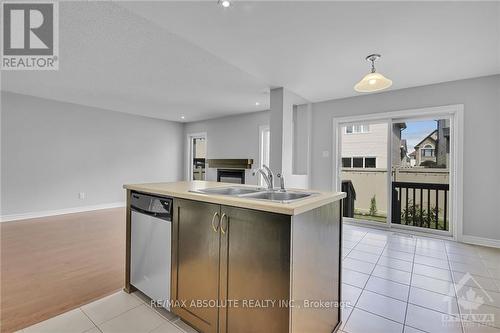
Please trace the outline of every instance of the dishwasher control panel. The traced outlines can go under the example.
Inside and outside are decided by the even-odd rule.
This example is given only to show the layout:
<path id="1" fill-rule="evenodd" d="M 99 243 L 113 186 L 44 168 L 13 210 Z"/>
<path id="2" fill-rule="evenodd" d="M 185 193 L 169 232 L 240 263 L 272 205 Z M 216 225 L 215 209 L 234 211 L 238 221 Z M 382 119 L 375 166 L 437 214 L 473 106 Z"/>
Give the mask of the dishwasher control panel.
<path id="1" fill-rule="evenodd" d="M 173 202 L 172 198 L 155 196 L 141 193 L 137 192 L 131 192 L 131 210 L 138 212 L 163 219 L 171 221 L 172 217 L 172 210 Z"/>

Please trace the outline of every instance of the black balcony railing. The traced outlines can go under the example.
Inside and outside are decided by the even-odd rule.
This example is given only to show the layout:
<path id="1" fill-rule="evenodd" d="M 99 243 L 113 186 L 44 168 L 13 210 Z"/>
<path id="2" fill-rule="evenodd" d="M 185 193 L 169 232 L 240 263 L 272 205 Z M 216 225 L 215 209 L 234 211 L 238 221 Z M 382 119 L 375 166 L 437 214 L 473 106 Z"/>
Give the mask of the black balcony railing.
<path id="1" fill-rule="evenodd" d="M 422 183 L 410 182 L 392 182 L 392 223 L 428 228 L 439 230 L 448 230 L 449 224 L 448 213 L 448 200 L 449 184 Z"/>

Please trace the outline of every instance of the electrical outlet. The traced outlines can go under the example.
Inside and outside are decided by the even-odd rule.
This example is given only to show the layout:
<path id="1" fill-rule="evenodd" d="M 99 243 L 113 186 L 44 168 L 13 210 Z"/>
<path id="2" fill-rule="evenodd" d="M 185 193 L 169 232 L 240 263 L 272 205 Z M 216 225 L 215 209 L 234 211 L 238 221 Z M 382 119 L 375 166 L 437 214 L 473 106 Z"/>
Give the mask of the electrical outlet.
<path id="1" fill-rule="evenodd" d="M 78 196 L 80 200 L 84 200 L 86 197 L 86 196 L 85 192 L 79 192 L 79 195 Z"/>

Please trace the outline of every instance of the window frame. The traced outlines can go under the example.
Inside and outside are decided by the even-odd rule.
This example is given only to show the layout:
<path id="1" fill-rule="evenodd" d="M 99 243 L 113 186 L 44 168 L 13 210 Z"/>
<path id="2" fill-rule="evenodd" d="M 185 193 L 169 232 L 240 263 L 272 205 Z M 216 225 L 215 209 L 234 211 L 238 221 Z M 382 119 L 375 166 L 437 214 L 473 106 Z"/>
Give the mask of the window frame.
<path id="1" fill-rule="evenodd" d="M 352 156 L 344 157 L 346 156 L 342 157 L 341 156 L 342 165 L 342 169 L 351 169 L 355 168 L 360 169 L 376 169 L 377 167 L 377 158 L 373 156 Z M 366 164 L 366 159 L 374 159 L 375 161 L 375 166 L 373 167 L 367 167 Z M 355 167 L 354 164 L 354 159 L 362 159 L 362 166 L 360 167 Z M 345 159 L 346 160 L 350 160 L 349 166 L 344 166 Z"/>
<path id="2" fill-rule="evenodd" d="M 346 125 L 344 128 L 344 134 L 350 135 L 351 134 L 363 134 L 370 133 L 370 125 L 368 124 L 355 124 L 351 125 Z M 354 129 L 358 128 L 357 129 L 357 130 Z"/>

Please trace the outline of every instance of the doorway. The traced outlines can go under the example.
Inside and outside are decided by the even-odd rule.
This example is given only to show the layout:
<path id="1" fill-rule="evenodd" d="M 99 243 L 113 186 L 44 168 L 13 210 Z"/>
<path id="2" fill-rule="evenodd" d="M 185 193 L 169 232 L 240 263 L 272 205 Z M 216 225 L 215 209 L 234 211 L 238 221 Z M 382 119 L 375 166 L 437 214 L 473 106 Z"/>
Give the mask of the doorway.
<path id="1" fill-rule="evenodd" d="M 207 137 L 206 133 L 197 133 L 193 134 L 188 134 L 188 171 L 188 180 L 206 180 L 206 165 L 207 143 Z"/>
<path id="2" fill-rule="evenodd" d="M 263 125 L 259 127 L 259 168 L 262 168 L 263 165 L 270 166 L 270 129 L 269 125 Z M 263 176 L 259 174 L 259 179 L 258 184 L 261 186 L 266 186 Z"/>
<path id="3" fill-rule="evenodd" d="M 349 223 L 368 224 L 388 228 L 399 228 L 418 233 L 423 232 L 446 236 L 456 236 L 460 230 L 462 215 L 459 209 L 462 185 L 461 174 L 462 163 L 461 126 L 463 126 L 463 109 L 460 105 L 386 113 L 366 116 L 334 118 L 334 164 L 337 168 L 334 174 L 334 188 L 346 192 L 348 196 L 344 201 L 344 220 Z"/>

